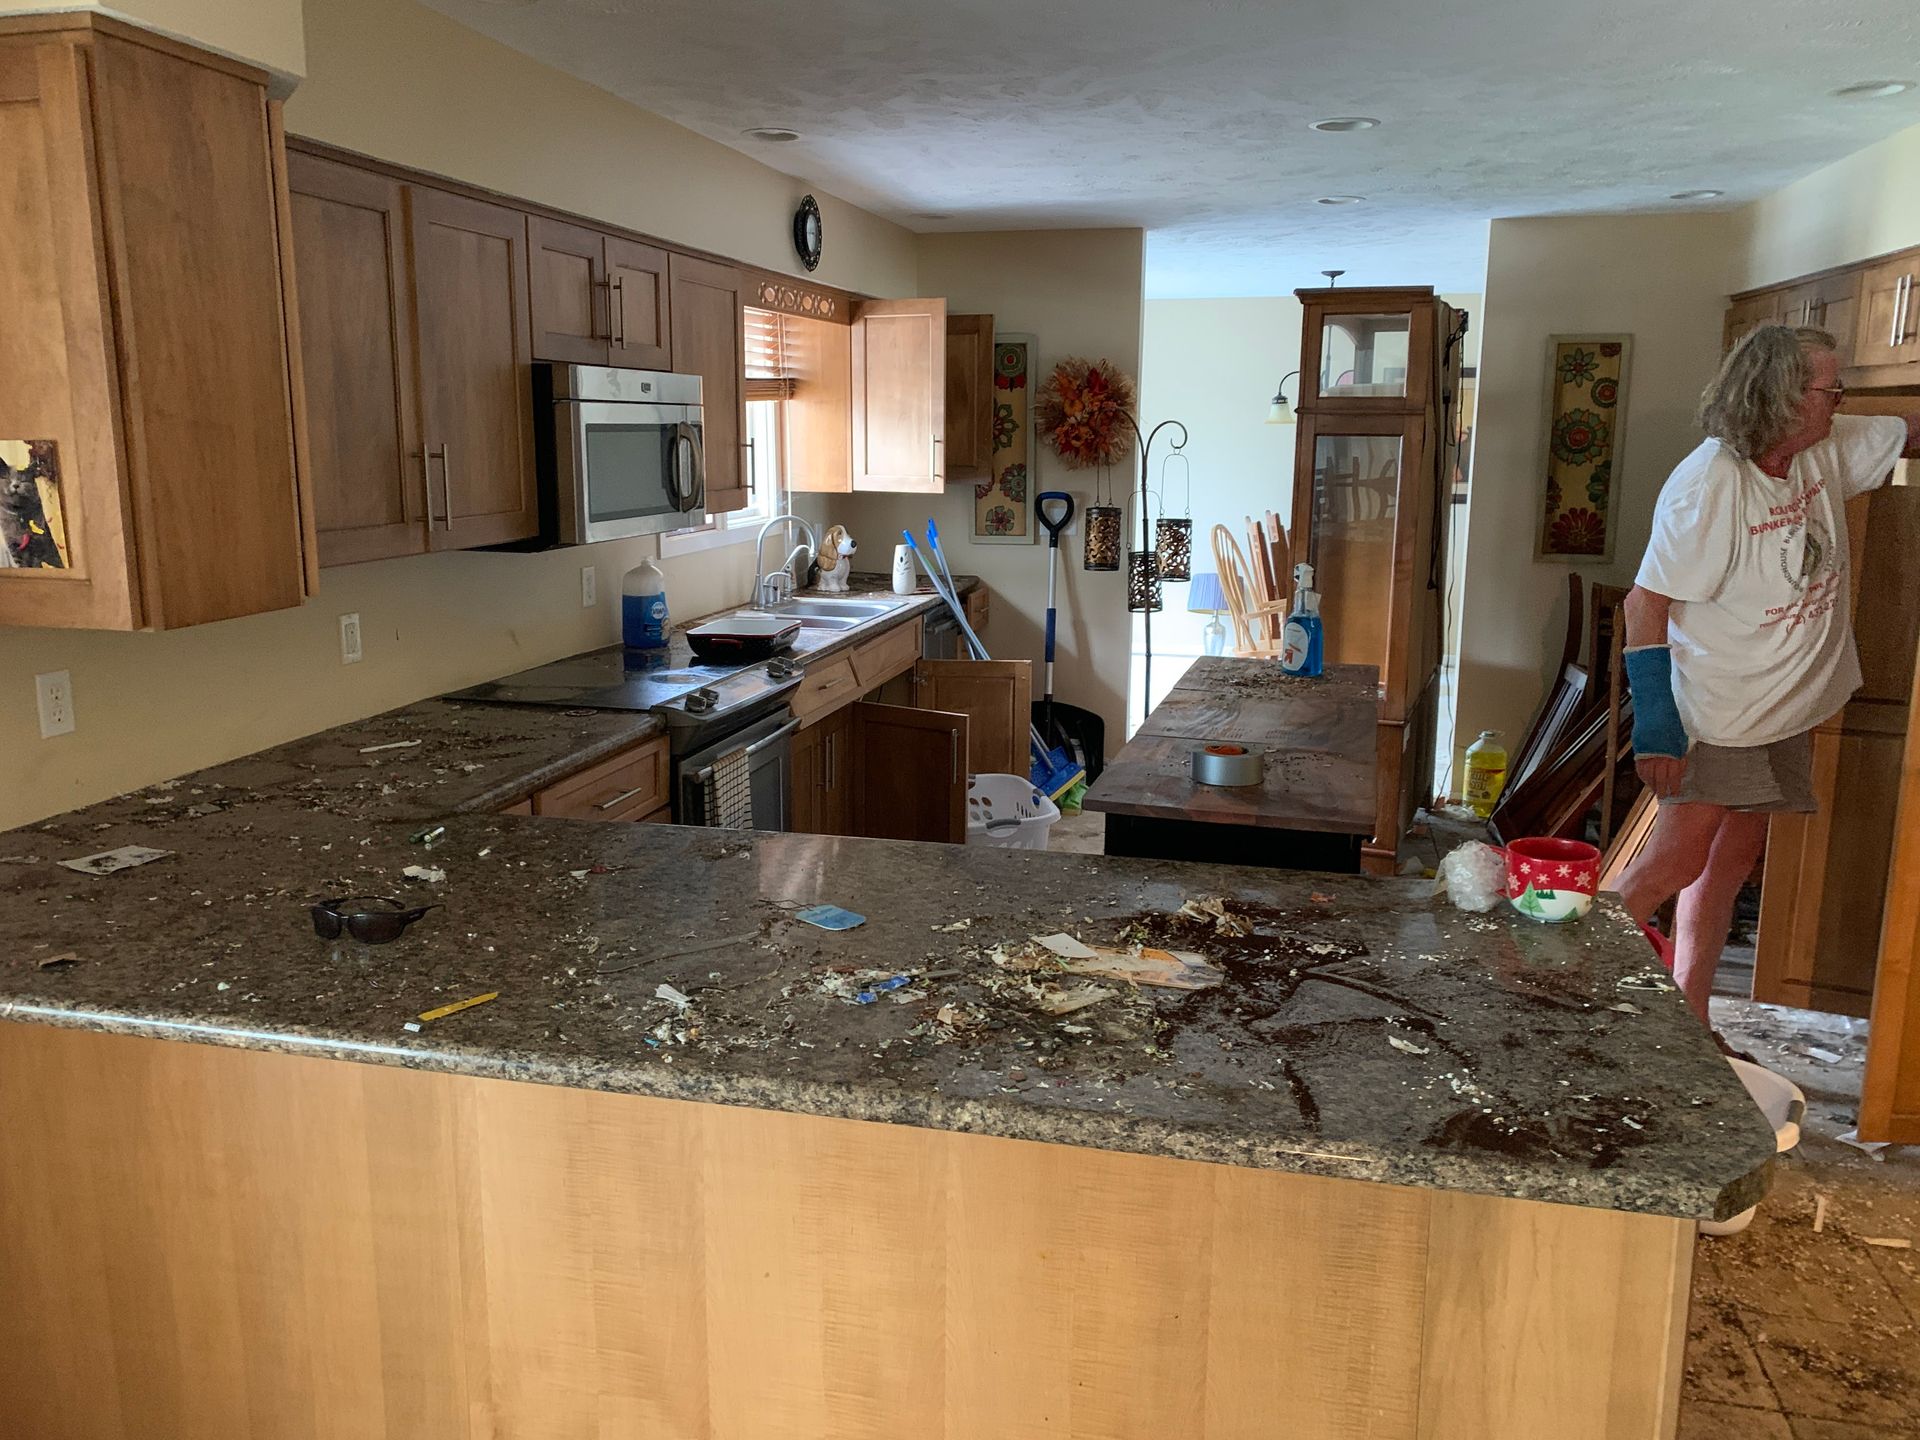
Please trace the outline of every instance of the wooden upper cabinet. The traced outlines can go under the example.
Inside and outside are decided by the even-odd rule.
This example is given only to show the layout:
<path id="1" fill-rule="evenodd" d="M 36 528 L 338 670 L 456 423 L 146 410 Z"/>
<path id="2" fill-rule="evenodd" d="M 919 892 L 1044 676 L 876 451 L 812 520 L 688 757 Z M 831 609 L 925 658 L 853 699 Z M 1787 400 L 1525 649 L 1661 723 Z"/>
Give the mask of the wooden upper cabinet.
<path id="1" fill-rule="evenodd" d="M 671 364 L 666 251 L 538 214 L 527 218 L 534 358 L 548 361 L 661 369 Z"/>
<path id="2" fill-rule="evenodd" d="M 1856 336 L 1857 302 L 1860 276 L 1856 271 L 1844 271 L 1799 283 L 1779 293 L 1778 321 L 1789 326 L 1818 328 L 1833 333 L 1843 363 L 1850 363 Z"/>
<path id="3" fill-rule="evenodd" d="M 1763 325 L 1783 323 L 1787 293 L 1783 290 L 1773 290 L 1736 300 L 1726 313 L 1723 329 L 1723 351 L 1728 351 L 1751 331 Z"/>
<path id="4" fill-rule="evenodd" d="M 1920 297 L 1913 292 L 1920 287 L 1920 251 L 1914 251 L 1865 268 L 1859 278 L 1859 320 L 1851 362 L 1856 367 L 1920 363 Z"/>
<path id="5" fill-rule="evenodd" d="M 674 253 L 669 258 L 672 371 L 703 377 L 703 447 L 706 477 L 706 509 L 709 514 L 741 509 L 749 502 L 744 455 L 744 311 L 745 276 L 735 268 Z"/>
<path id="6" fill-rule="evenodd" d="M 605 256 L 605 237 L 596 231 L 539 215 L 527 218 L 533 358 L 540 360 L 607 365 L 613 325 Z"/>
<path id="7" fill-rule="evenodd" d="M 993 343 L 994 323 L 992 315 L 948 315 L 946 328 L 945 457 L 948 480 L 982 480 L 990 476 L 994 403 Z"/>
<path id="8" fill-rule="evenodd" d="M 0 623 L 99 628 L 177 627 L 299 605 L 310 583 L 296 416 L 277 118 L 260 73 L 87 14 L 55 14 L 41 31 L 22 24 L 0 39 L 0 212 L 10 217 L 0 255 L 0 446 L 8 503 L 0 509 Z"/>
<path id="9" fill-rule="evenodd" d="M 382 174 L 297 152 L 288 156 L 294 250 L 298 267 L 301 344 L 309 420 L 311 465 L 321 563 L 331 565 L 419 553 L 427 548 L 422 446 L 419 438 L 403 184 Z"/>
<path id="10" fill-rule="evenodd" d="M 946 390 L 946 302 L 938 298 L 863 302 L 854 307 L 851 339 L 853 490 L 937 493 L 943 488 Z"/>
<path id="11" fill-rule="evenodd" d="M 670 369 L 672 361 L 671 344 L 670 290 L 667 251 L 610 235 L 604 241 L 605 267 L 608 283 L 610 327 L 608 364 L 646 369 Z"/>
<path id="12" fill-rule="evenodd" d="M 502 543 L 537 536 L 539 529 L 533 447 L 530 328 L 525 216 L 519 211 L 424 187 L 409 187 L 408 202 L 415 273 L 415 302 L 430 549 L 454 549 Z"/>

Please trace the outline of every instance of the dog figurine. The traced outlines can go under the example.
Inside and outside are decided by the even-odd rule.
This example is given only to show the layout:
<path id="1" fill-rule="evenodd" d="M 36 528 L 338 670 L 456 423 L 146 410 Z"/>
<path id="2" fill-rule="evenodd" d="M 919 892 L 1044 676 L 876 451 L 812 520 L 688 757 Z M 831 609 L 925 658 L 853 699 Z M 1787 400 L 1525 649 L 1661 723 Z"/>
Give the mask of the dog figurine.
<path id="1" fill-rule="evenodd" d="M 836 524 L 827 529 L 822 539 L 820 556 L 821 562 L 818 590 L 827 593 L 847 593 L 852 558 L 857 552 L 857 545 L 844 526 Z"/>

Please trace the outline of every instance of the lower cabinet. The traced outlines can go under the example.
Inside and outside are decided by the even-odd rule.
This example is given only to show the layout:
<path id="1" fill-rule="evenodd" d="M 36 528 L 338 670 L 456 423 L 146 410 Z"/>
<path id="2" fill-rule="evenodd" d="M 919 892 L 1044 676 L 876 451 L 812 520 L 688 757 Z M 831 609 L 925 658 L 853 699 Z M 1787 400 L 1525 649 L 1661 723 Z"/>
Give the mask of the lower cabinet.
<path id="1" fill-rule="evenodd" d="M 670 803 L 670 761 L 668 740 L 662 737 L 645 741 L 537 792 L 531 799 L 532 815 L 606 821 L 667 820 Z"/>

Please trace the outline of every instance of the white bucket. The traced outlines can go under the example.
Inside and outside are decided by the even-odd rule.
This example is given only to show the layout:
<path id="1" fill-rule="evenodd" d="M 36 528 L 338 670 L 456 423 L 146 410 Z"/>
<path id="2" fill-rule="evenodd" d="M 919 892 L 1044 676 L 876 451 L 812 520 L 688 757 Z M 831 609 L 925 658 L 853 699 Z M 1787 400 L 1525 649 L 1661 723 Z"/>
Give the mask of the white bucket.
<path id="1" fill-rule="evenodd" d="M 1788 1079 L 1753 1063 L 1728 1056 L 1728 1061 L 1775 1132 L 1777 1153 L 1785 1153 L 1798 1146 L 1806 1104 L 1804 1093 Z M 1698 1222 L 1699 1234 L 1724 1237 L 1746 1229 L 1755 1214 L 1755 1206 L 1726 1220 Z"/>
<path id="2" fill-rule="evenodd" d="M 1060 818 L 1059 808 L 1026 777 L 991 773 L 968 777 L 966 844 L 1045 850 L 1049 828 Z"/>

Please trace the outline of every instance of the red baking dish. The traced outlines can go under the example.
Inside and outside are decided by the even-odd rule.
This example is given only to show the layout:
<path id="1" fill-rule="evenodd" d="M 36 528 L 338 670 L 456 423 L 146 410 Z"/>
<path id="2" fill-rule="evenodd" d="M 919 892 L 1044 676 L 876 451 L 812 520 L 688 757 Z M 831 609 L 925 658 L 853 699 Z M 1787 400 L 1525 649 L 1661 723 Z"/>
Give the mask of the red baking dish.
<path id="1" fill-rule="evenodd" d="M 774 616 L 742 616 L 722 617 L 690 628 L 685 633 L 695 655 L 705 662 L 745 664 L 768 658 L 790 647 L 801 629 L 800 621 Z"/>

